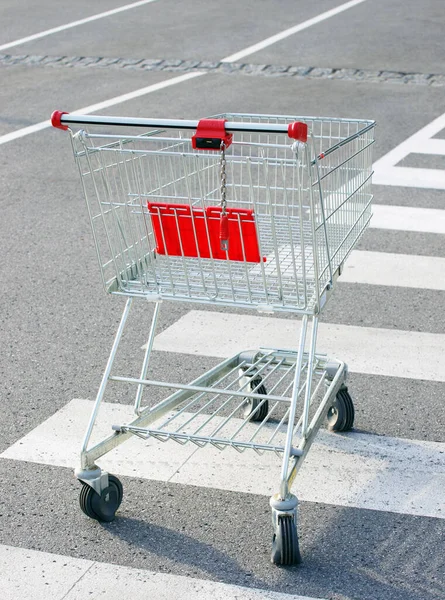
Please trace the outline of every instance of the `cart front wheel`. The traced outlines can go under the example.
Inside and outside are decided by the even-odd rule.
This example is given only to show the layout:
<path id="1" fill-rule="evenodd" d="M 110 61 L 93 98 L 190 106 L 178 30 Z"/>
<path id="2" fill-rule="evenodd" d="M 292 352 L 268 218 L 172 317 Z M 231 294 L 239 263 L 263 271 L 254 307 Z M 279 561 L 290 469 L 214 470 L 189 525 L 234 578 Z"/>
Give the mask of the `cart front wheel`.
<path id="1" fill-rule="evenodd" d="M 334 402 L 328 411 L 327 417 L 329 430 L 338 432 L 351 430 L 353 426 L 355 413 L 352 399 L 346 386 L 344 386 L 338 391 Z"/>
<path id="2" fill-rule="evenodd" d="M 121 483 L 116 476 L 108 475 L 109 483 L 107 487 L 99 494 L 90 486 L 86 483 L 82 483 L 82 488 L 80 494 L 79 501 L 81 509 L 88 517 L 103 522 L 110 522 L 114 520 L 116 512 L 121 504 L 123 496 L 123 488 Z"/>
<path id="3" fill-rule="evenodd" d="M 269 412 L 268 399 L 258 399 L 246 398 L 243 408 L 243 414 L 244 418 L 254 421 L 263 421 Z M 267 391 L 265 387 L 262 383 L 261 377 L 257 377 L 250 381 L 250 389 L 259 395 L 266 395 Z"/>
<path id="4" fill-rule="evenodd" d="M 273 537 L 271 561 L 277 565 L 295 565 L 301 563 L 301 555 L 300 555 L 298 538 L 295 520 L 292 516 L 278 516 L 278 527 Z"/>

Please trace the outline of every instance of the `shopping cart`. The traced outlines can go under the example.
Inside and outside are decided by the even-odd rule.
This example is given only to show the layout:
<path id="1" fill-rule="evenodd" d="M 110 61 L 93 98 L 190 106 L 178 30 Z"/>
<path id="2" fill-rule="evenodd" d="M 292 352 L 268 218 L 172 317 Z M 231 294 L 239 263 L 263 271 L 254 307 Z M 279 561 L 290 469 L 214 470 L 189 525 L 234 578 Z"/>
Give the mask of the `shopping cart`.
<path id="1" fill-rule="evenodd" d="M 316 352 L 318 320 L 346 260 L 371 219 L 371 154 L 374 126 L 372 121 L 263 115 L 227 114 L 198 121 L 124 118 L 75 115 L 56 111 L 52 117 L 53 126 L 69 130 L 85 196 L 104 285 L 108 293 L 128 297 L 85 435 L 76 476 L 81 481 L 80 506 L 85 514 L 100 521 L 112 521 L 124 495 L 119 479 L 96 466 L 96 460 L 132 436 L 215 448 L 277 453 L 282 462 L 279 490 L 270 500 L 273 526 L 272 561 L 277 564 L 293 564 L 301 562 L 297 532 L 297 498 L 289 490 L 324 419 L 332 431 L 347 431 L 353 427 L 354 407 L 346 384 L 347 364 Z M 294 349 L 258 348 L 246 350 L 232 356 L 188 384 L 146 378 L 162 300 L 251 309 L 264 313 L 291 313 L 302 316 L 298 345 Z M 154 301 L 154 311 L 139 378 L 112 374 L 113 365 L 134 297 Z M 134 419 L 114 426 L 107 437 L 94 445 L 89 443 L 108 382 L 135 386 Z M 161 401 L 143 397 L 146 388 L 169 391 Z M 71 131 L 74 125 L 89 125 L 89 130 Z M 121 126 L 122 135 L 107 132 Z"/>

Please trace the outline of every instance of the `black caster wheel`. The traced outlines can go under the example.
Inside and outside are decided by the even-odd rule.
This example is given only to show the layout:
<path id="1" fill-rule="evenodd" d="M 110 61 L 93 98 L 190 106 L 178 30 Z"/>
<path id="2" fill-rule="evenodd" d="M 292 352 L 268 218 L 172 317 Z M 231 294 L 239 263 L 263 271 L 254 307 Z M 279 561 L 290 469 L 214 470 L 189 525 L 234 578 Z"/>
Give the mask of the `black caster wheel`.
<path id="1" fill-rule="evenodd" d="M 299 549 L 299 545 L 297 531 L 295 521 L 293 517 L 287 515 L 278 517 L 278 528 L 273 537 L 271 560 L 273 564 L 280 565 L 295 565 L 301 563 L 301 555 Z"/>
<path id="2" fill-rule="evenodd" d="M 103 522 L 110 522 L 114 520 L 116 512 L 121 504 L 123 496 L 123 488 L 121 482 L 113 475 L 108 476 L 109 482 L 108 486 L 99 494 L 91 487 L 87 484 L 82 482 L 82 488 L 80 494 L 79 501 L 81 509 L 88 517 Z"/>
<path id="3" fill-rule="evenodd" d="M 268 400 L 252 399 L 246 398 L 243 408 L 243 417 L 252 421 L 263 421 L 269 412 Z M 265 387 L 262 383 L 261 377 L 256 377 L 250 381 L 250 389 L 256 394 L 263 395 L 267 395 L 267 391 Z"/>
<path id="4" fill-rule="evenodd" d="M 353 426 L 355 413 L 352 399 L 346 386 L 343 386 L 337 393 L 335 401 L 329 409 L 327 416 L 329 430 L 339 432 L 351 430 Z"/>

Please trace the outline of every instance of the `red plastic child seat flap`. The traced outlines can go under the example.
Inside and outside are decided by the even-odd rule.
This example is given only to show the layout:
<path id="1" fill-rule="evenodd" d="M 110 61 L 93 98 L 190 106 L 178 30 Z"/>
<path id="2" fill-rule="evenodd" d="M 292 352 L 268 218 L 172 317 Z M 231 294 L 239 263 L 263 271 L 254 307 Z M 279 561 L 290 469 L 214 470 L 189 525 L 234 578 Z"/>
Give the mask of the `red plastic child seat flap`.
<path id="1" fill-rule="evenodd" d="M 222 211 L 221 207 L 206 207 L 206 213 L 210 237 L 211 248 L 213 258 L 220 259 L 227 259 L 235 261 L 260 262 L 259 248 L 254 213 L 252 209 L 227 208 L 226 213 L 228 217 L 228 251 L 222 250 L 221 245 L 221 215 Z"/>
<path id="2" fill-rule="evenodd" d="M 188 204 L 175 204 L 152 202 L 148 202 L 148 209 L 150 213 L 155 237 L 157 254 L 175 256 L 198 257 L 206 258 L 210 257 L 209 246 L 206 229 L 205 214 L 202 209 L 192 209 Z"/>
<path id="3" fill-rule="evenodd" d="M 176 204 L 153 202 L 148 202 L 148 208 L 151 218 L 156 244 L 156 250 L 158 254 L 172 256 L 210 258 L 224 260 L 252 262 L 260 262 L 259 248 L 254 213 L 252 209 L 227 208 L 229 238 L 228 251 L 222 250 L 220 236 L 221 207 L 193 208 L 186 204 Z"/>

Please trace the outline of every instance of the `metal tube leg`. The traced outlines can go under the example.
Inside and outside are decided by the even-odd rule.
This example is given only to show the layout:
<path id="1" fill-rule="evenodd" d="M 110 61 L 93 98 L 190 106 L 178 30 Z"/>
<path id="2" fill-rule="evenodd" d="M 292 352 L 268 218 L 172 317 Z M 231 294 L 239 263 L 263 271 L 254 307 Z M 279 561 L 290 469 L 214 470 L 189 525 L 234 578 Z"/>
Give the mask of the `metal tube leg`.
<path id="1" fill-rule="evenodd" d="M 155 308 L 153 316 L 148 339 L 140 376 L 140 380 L 146 379 L 147 372 L 155 335 L 157 322 L 159 314 L 161 302 L 156 302 Z M 141 384 L 139 384 L 137 389 L 134 406 L 134 411 L 137 416 L 140 416 L 140 408 L 142 396 L 145 387 Z"/>
<path id="2" fill-rule="evenodd" d="M 292 396 L 288 420 L 288 427 L 284 449 L 281 476 L 280 495 L 283 500 L 289 496 L 288 481 L 287 482 L 288 465 L 290 458 L 292 446 L 292 442 L 296 409 L 300 384 L 301 372 L 308 322 L 308 317 L 305 315 L 302 320 L 297 361 L 295 368 L 295 372 Z"/>
<path id="3" fill-rule="evenodd" d="M 110 354 L 102 379 L 96 398 L 95 404 L 87 428 L 83 441 L 81 449 L 81 468 L 86 469 L 94 465 L 88 465 L 87 452 L 87 448 L 100 406 L 108 381 L 117 351 L 125 326 L 132 303 L 132 298 L 129 298 L 126 303 Z"/>
<path id="4" fill-rule="evenodd" d="M 302 438 L 306 438 L 307 434 L 308 421 L 309 417 L 309 410 L 311 401 L 312 383 L 314 365 L 314 361 L 318 328 L 318 317 L 314 315 L 312 318 L 312 327 L 308 360 L 307 377 L 303 410 L 302 433 Z"/>
<path id="5" fill-rule="evenodd" d="M 288 480 L 289 464 L 291 456 L 293 435 L 294 435 L 296 407 L 298 399 L 308 323 L 308 317 L 304 316 L 302 322 L 297 359 L 296 363 L 286 439 L 283 455 L 281 477 L 280 492 L 271 497 L 270 504 L 272 511 L 272 522 L 274 533 L 271 559 L 273 563 L 287 565 L 301 563 L 297 529 L 297 512 L 298 500 L 296 496 L 290 493 Z M 311 348 L 315 345 L 313 325 L 311 337 Z M 309 376 L 312 377 L 312 366 L 308 364 Z M 307 390 L 306 388 L 305 401 L 306 406 Z M 313 360 L 313 356 L 310 356 L 309 360 Z"/>

